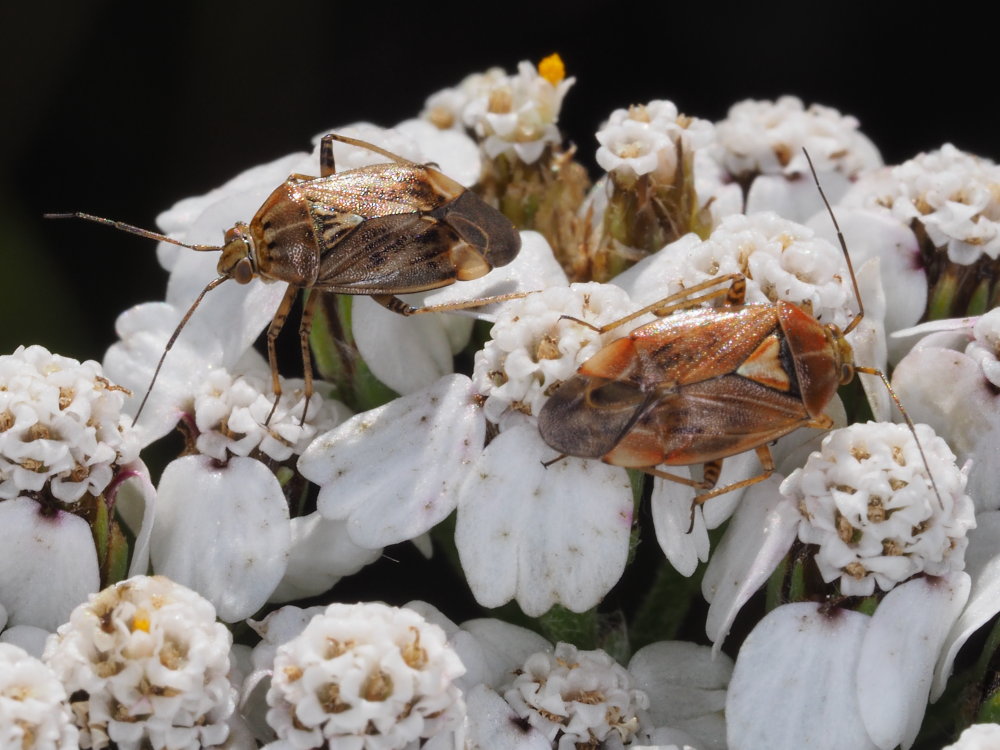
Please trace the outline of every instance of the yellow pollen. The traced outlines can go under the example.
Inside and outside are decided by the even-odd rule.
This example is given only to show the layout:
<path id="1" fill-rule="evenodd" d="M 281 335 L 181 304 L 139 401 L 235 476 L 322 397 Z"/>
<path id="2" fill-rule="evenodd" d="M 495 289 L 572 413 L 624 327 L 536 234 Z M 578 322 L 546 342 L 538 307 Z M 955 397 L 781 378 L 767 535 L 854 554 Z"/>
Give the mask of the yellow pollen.
<path id="1" fill-rule="evenodd" d="M 150 619 L 148 613 L 143 609 L 138 609 L 132 618 L 132 631 L 141 630 L 148 633 L 150 629 Z"/>
<path id="2" fill-rule="evenodd" d="M 543 59 L 538 64 L 538 72 L 541 77 L 545 79 L 554 86 L 561 82 L 565 77 L 565 66 L 560 56 L 556 52 Z"/>

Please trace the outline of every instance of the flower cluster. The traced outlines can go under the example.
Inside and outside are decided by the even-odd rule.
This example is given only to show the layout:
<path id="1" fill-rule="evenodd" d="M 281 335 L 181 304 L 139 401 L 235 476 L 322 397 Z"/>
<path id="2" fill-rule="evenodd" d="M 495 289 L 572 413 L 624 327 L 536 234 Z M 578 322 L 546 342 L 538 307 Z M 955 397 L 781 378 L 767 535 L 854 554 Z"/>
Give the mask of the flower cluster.
<path id="1" fill-rule="evenodd" d="M 387 130 L 364 122 L 331 130 L 348 138 L 247 170 L 208 194 L 181 201 L 158 219 L 169 238 L 232 258 L 219 233 L 246 224 L 257 233 L 253 274 L 228 269 L 216 255 L 161 242 L 160 259 L 170 276 L 165 298 L 124 311 L 103 365 L 75 362 L 30 345 L 0 359 L 0 630 L 0 683 L 0 742 L 21 747 L 148 748 L 628 748 L 812 747 L 821 736 L 847 747 L 913 747 L 930 701 L 945 700 L 955 736 L 968 719 L 954 707 L 1000 700 L 992 653 L 968 669 L 955 656 L 1000 609 L 1000 453 L 1000 283 L 996 164 L 948 146 L 888 168 L 854 117 L 792 98 L 737 103 L 720 123 L 689 116 L 663 98 L 614 110 L 590 144 L 604 173 L 594 185 L 559 133 L 560 108 L 573 82 L 554 55 L 509 74 L 496 67 L 429 97 L 423 115 Z M 339 603 L 359 595 L 393 601 L 415 580 L 450 609 L 453 591 L 532 628 L 487 617 L 456 624 L 430 604 Z M 275 336 L 302 290 L 302 379 L 287 379 Z M 138 453 L 178 427 L 184 448 L 151 478 Z M 265 202 L 308 214 L 300 233 L 274 227 Z M 672 640 L 692 623 L 700 597 L 708 602 L 703 644 Z M 975 690 L 954 698 L 946 688 L 956 663 Z M 290 272 L 314 253 L 319 277 L 304 280 Z M 880 375 L 892 362 L 898 424 Z M 369 583 L 386 570 L 401 585 L 385 590 Z M 970 747 L 993 730 L 979 727 L 956 745 Z M 808 177 L 813 164 L 835 218 Z M 925 322 L 959 308 L 970 317 Z"/>

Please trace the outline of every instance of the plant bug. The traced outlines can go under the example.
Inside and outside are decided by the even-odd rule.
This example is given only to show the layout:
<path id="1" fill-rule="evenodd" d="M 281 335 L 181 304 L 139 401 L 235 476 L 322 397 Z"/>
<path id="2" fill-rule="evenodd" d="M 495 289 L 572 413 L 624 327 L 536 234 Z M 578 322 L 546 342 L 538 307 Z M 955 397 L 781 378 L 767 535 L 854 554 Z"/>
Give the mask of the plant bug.
<path id="1" fill-rule="evenodd" d="M 823 412 L 840 385 L 850 382 L 857 372 L 876 375 L 882 380 L 916 438 L 913 425 L 881 370 L 856 365 L 846 337 L 864 318 L 864 309 L 846 242 L 809 159 L 811 172 L 833 223 L 847 263 L 859 312 L 844 329 L 820 322 L 806 309 L 788 302 L 745 304 L 746 279 L 737 273 L 710 280 L 663 299 L 601 327 L 571 318 L 603 335 L 650 312 L 659 318 L 606 345 L 555 391 L 539 412 L 539 430 L 545 442 L 564 456 L 598 458 L 610 464 L 634 469 L 697 489 L 695 504 L 766 479 L 775 469 L 769 443 L 803 426 L 829 430 L 833 421 Z M 755 449 L 763 470 L 753 477 L 715 488 L 724 458 Z M 703 464 L 703 478 L 697 481 L 664 471 L 657 466 L 683 466 Z M 918 439 L 917 444 L 936 495 L 938 491 Z M 700 305 L 725 296 L 720 308 Z"/>
<path id="2" fill-rule="evenodd" d="M 205 295 L 230 278 L 243 285 L 256 278 L 288 282 L 288 288 L 268 328 L 267 343 L 275 401 L 266 422 L 270 421 L 281 394 L 274 344 L 300 290 L 370 296 L 391 311 L 404 315 L 462 309 L 520 296 L 516 294 L 420 308 L 410 306 L 394 295 L 440 288 L 459 280 L 472 280 L 512 261 L 521 247 L 520 233 L 500 212 L 430 164 L 418 164 L 365 141 L 329 133 L 321 139 L 320 177 L 294 174 L 272 192 L 248 224 L 240 222 L 225 232 L 223 246 L 190 244 L 142 228 L 85 213 L 47 214 L 47 218 L 78 218 L 110 226 L 123 231 L 195 250 L 220 252 L 217 278 L 206 285 L 182 318 L 165 347 L 134 420 L 141 414 L 168 352 Z M 333 148 L 334 140 L 384 155 L 388 162 L 336 173 Z M 318 294 L 308 294 L 304 304 L 299 332 L 304 371 L 306 404 L 313 392 L 311 359 L 308 340 Z"/>

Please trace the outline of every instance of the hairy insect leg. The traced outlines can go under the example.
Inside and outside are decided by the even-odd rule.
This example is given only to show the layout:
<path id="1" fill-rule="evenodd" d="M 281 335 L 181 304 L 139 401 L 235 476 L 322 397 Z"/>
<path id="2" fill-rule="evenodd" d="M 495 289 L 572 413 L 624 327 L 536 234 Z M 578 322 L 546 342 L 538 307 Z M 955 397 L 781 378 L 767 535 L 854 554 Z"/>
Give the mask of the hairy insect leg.
<path id="1" fill-rule="evenodd" d="M 393 295 L 370 295 L 374 301 L 391 311 L 404 316 L 436 312 L 444 312 L 468 309 L 485 306 L 490 304 L 523 298 L 535 292 L 518 292 L 470 300 L 416 308 Z"/>
<path id="2" fill-rule="evenodd" d="M 593 330 L 599 334 L 604 334 L 649 313 L 659 317 L 664 317 L 677 311 L 697 307 L 703 303 L 725 295 L 727 305 L 741 305 L 745 297 L 745 278 L 740 274 L 728 274 L 701 283 L 659 300 L 632 313 L 602 326 L 596 326 L 573 316 L 563 315 L 561 319 L 572 320 Z M 727 282 L 731 283 L 729 287 L 713 289 L 703 294 L 696 293 L 722 285 Z"/>
<path id="3" fill-rule="evenodd" d="M 265 427 L 269 424 L 275 412 L 282 393 L 277 363 L 276 342 L 279 334 L 287 318 L 293 303 L 299 291 L 298 287 L 289 285 L 281 302 L 271 321 L 267 331 L 267 341 L 268 357 L 272 378 L 272 385 L 274 396 L 274 403 L 264 423 Z"/>
<path id="4" fill-rule="evenodd" d="M 309 339 L 314 315 L 320 295 L 318 290 L 310 290 L 306 294 L 299 330 L 300 344 L 304 375 L 304 405 L 300 425 L 304 424 L 310 400 L 313 393 L 313 378 L 311 354 Z"/>

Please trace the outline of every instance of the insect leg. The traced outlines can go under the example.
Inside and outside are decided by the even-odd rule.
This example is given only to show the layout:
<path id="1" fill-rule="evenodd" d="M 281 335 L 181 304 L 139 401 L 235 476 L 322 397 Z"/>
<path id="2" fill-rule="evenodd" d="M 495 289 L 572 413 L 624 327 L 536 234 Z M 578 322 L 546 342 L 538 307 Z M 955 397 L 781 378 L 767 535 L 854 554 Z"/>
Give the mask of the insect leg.
<path id="1" fill-rule="evenodd" d="M 703 303 L 724 295 L 727 297 L 727 304 L 742 304 L 743 295 L 745 295 L 745 278 L 740 274 L 728 274 L 717 278 L 711 279 L 657 301 L 630 314 L 602 326 L 597 326 L 572 316 L 564 315 L 560 319 L 572 320 L 593 330 L 599 334 L 604 334 L 649 313 L 659 317 L 664 317 L 676 311 L 697 307 Z M 729 287 L 724 289 L 720 288 L 701 294 L 696 293 L 726 282 L 731 282 Z M 728 300 L 738 297 L 740 301 L 733 303 Z"/>
<path id="2" fill-rule="evenodd" d="M 304 424 L 310 400 L 313 393 L 313 374 L 309 338 L 315 311 L 320 295 L 319 290 L 310 290 L 306 294 L 299 330 L 301 352 L 304 372 L 304 406 L 300 424 Z"/>
<path id="3" fill-rule="evenodd" d="M 282 392 L 277 364 L 276 347 L 276 340 L 286 320 L 299 289 L 293 285 L 289 285 L 281 302 L 271 321 L 267 333 L 268 358 L 272 376 L 272 385 L 274 396 L 274 403 L 264 423 L 266 427 L 275 413 Z"/>
<path id="4" fill-rule="evenodd" d="M 323 145 L 329 141 L 332 155 L 332 141 L 337 141 L 368 150 L 386 157 L 395 163 L 412 166 L 422 166 L 378 146 L 365 141 L 341 135 L 331 133 L 324 136 L 322 140 Z"/>
<path id="5" fill-rule="evenodd" d="M 759 446 L 755 449 L 762 468 L 761 473 L 743 480 L 724 486 L 696 496 L 693 501 L 693 505 L 699 505 L 712 498 L 726 493 L 752 485 L 764 480 L 771 476 L 775 469 L 774 459 L 767 444 Z M 721 470 L 721 459 L 718 463 Z M 719 473 L 715 473 L 716 481 Z"/>
<path id="6" fill-rule="evenodd" d="M 444 312 L 468 309 L 485 306 L 491 304 L 510 300 L 523 298 L 535 292 L 518 292 L 464 301 L 421 307 L 415 307 L 410 305 L 393 295 L 370 295 L 373 300 L 393 312 L 406 316 L 435 312 Z"/>
<path id="7" fill-rule="evenodd" d="M 320 173 L 321 177 L 328 177 L 336 173 L 333 145 L 334 139 L 331 134 L 327 134 L 321 139 L 320 162 Z"/>

